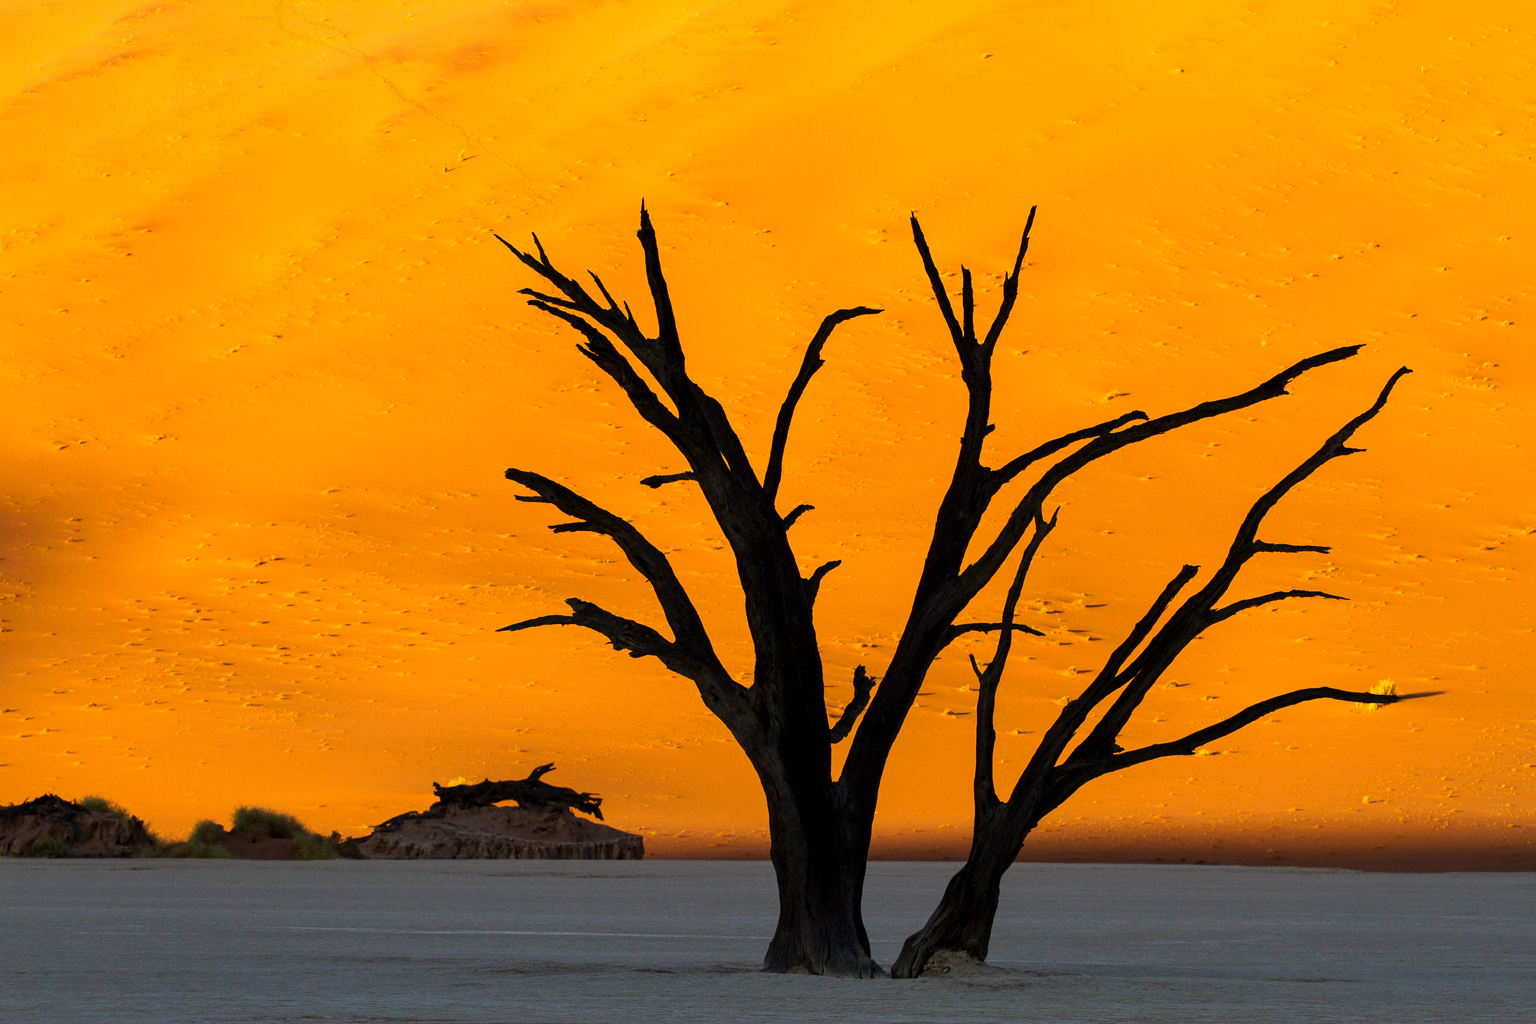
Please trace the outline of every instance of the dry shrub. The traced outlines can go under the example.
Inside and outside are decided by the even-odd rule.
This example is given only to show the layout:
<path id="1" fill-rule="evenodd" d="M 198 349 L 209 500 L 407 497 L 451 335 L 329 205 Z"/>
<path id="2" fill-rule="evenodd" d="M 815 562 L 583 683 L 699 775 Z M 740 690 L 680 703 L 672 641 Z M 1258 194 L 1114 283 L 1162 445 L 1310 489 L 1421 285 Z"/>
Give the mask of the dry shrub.
<path id="1" fill-rule="evenodd" d="M 234 813 L 231 833 L 251 841 L 275 838 L 280 839 L 292 839 L 309 834 L 302 824 L 292 816 L 261 807 L 239 806 Z"/>

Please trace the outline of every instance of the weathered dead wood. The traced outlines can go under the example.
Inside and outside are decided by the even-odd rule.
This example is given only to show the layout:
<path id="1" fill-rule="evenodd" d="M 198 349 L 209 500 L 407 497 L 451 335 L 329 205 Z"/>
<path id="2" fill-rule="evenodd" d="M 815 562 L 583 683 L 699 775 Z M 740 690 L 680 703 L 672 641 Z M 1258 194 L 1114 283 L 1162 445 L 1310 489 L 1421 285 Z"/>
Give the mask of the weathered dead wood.
<path id="1" fill-rule="evenodd" d="M 982 460 L 991 425 L 992 355 L 1015 305 L 1035 212 L 1031 210 L 1012 269 L 1004 275 L 1000 305 L 984 335 L 978 335 L 972 274 L 963 267 L 958 315 L 916 217 L 911 220 L 913 238 L 958 358 L 968 399 L 957 461 L 937 513 L 909 615 L 878 688 L 862 666 L 854 675 L 854 698 L 832 722 L 813 617 L 814 603 L 832 562 L 805 576 L 788 539 L 788 528 L 812 506 L 801 502 L 785 515 L 776 510 L 793 416 L 813 376 L 826 364 L 821 356 L 835 326 L 879 311 L 865 305 L 837 311 L 821 321 L 778 414 L 761 479 L 723 407 L 689 377 L 651 218 L 642 205 L 639 238 L 657 328 L 652 337 L 592 274 L 600 299 L 555 268 L 535 236 L 536 256 L 504 243 L 550 290 L 523 289 L 534 307 L 567 323 L 583 336 L 577 350 L 614 380 L 642 418 L 658 429 L 687 461 L 688 471 L 645 477 L 648 487 L 684 480 L 696 483 L 734 557 L 753 648 L 752 684 L 742 687 L 718 659 L 699 615 L 664 555 L 626 521 L 539 474 L 513 469 L 506 476 L 574 519 L 551 527 L 557 532 L 592 532 L 610 537 L 654 590 L 672 635 L 573 598 L 569 615 L 543 615 L 505 628 L 515 631 L 543 625 L 583 625 L 634 657 L 653 656 L 694 684 L 749 757 L 764 788 L 780 899 L 779 923 L 764 961 L 765 969 L 866 977 L 878 974 L 862 921 L 861 892 L 879 786 L 890 750 L 936 656 L 959 635 L 997 632 L 1003 655 L 995 659 L 999 676 L 1015 634 L 1036 631 L 1012 620 L 1018 591 L 1000 622 L 955 622 L 1026 539 L 1018 586 L 1051 524 L 1043 509 L 1058 484 L 1099 459 L 1184 426 L 1284 396 L 1287 384 L 1303 373 L 1356 354 L 1358 346 L 1339 348 L 1302 360 L 1247 391 L 1154 418 L 1139 410 L 1056 438 L 990 468 Z M 995 496 L 1027 470 L 1038 471 L 995 535 L 976 544 L 978 530 Z M 832 778 L 831 745 L 853 737 L 841 775 Z"/>
<path id="2" fill-rule="evenodd" d="M 497 781 L 487 779 L 479 783 L 444 787 L 434 782 L 432 787 L 439 803 L 429 810 L 452 806 L 464 808 L 488 806 L 514 800 L 519 807 L 531 809 L 558 809 L 573 808 L 603 820 L 600 796 L 542 782 L 541 777 L 555 768 L 553 763 L 536 767 L 526 779 Z"/>
<path id="3" fill-rule="evenodd" d="M 1371 407 L 1348 422 L 1312 455 L 1256 501 L 1239 526 L 1227 556 L 1208 582 L 1156 627 L 1177 596 L 1198 573 L 1198 567 L 1185 564 L 1165 587 L 1082 693 L 1064 707 L 1041 741 L 1005 803 L 996 794 L 993 775 L 995 697 L 1009 654 L 1012 629 L 1001 630 L 993 659 L 984 671 L 972 661 L 979 683 L 977 716 L 973 844 L 965 865 L 956 874 L 926 925 L 907 939 L 891 973 L 897 977 L 917 977 L 930 957 L 943 949 L 985 960 L 1002 878 L 1036 824 L 1090 780 L 1162 757 L 1193 754 L 1201 747 L 1285 707 L 1320 699 L 1369 704 L 1396 703 L 1400 695 L 1356 692 L 1329 687 L 1308 687 L 1261 701 L 1224 720 L 1175 740 L 1124 751 L 1116 740 L 1162 674 L 1203 630 L 1249 608 L 1300 596 L 1345 600 L 1322 591 L 1292 590 L 1275 592 L 1217 607 L 1243 566 L 1258 553 L 1329 552 L 1328 546 L 1269 543 L 1256 537 L 1264 518 L 1286 494 L 1331 460 L 1363 450 L 1346 446 L 1354 432 L 1378 414 L 1407 368 L 1394 372 Z M 1039 521 L 1004 603 L 1002 625 L 1011 624 L 1021 586 L 1039 540 L 1055 519 L 1043 529 Z M 1116 698 L 1088 734 L 1063 761 L 1064 752 L 1093 712 L 1111 697 Z"/>

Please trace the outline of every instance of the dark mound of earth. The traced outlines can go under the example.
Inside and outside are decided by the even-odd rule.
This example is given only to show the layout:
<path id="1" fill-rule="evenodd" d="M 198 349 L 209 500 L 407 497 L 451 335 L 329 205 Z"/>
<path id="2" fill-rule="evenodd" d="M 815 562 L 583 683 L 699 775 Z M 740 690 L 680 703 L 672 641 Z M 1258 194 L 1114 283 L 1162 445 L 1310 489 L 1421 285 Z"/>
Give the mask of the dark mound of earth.
<path id="1" fill-rule="evenodd" d="M 366 859 L 642 859 L 644 855 L 643 837 L 575 816 L 567 809 L 484 806 L 470 807 L 438 804 L 428 811 L 403 814 L 378 825 L 368 837 L 346 843 Z"/>
<path id="2" fill-rule="evenodd" d="M 25 856 L 36 841 L 49 837 L 61 844 L 68 858 L 135 857 L 154 846 L 154 842 L 142 820 L 135 817 L 94 810 L 49 794 L 23 803 L 0 807 L 0 856 Z"/>

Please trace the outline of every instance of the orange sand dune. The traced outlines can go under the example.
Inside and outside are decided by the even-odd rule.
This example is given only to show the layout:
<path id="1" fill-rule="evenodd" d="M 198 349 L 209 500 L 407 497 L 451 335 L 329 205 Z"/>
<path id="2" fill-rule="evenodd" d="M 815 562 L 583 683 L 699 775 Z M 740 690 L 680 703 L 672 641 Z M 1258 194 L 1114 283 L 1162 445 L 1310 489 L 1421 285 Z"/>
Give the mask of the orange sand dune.
<path id="1" fill-rule="evenodd" d="M 242 801 L 283 807 L 317 830 L 350 832 L 426 800 L 430 782 L 561 765 L 556 781 L 605 794 L 609 818 L 663 855 L 761 854 L 766 821 L 751 769 L 687 684 L 573 630 L 494 633 L 576 595 L 651 617 L 649 595 L 601 538 L 547 533 L 548 510 L 514 502 L 507 465 L 547 471 L 625 513 L 676 554 L 732 665 L 750 667 L 730 564 L 695 492 L 640 488 L 638 478 L 683 467 L 554 325 L 514 295 L 532 280 L 490 236 L 539 237 L 568 272 L 590 268 L 643 308 L 634 229 L 642 195 L 655 214 L 695 376 L 724 401 L 761 460 L 780 400 L 819 317 L 843 305 L 885 308 L 838 331 L 791 440 L 784 501 L 817 505 L 794 537 L 807 566 L 842 557 L 818 604 L 834 705 L 860 662 L 879 675 L 900 625 L 957 435 L 963 389 L 905 230 L 916 209 L 945 268 L 974 267 L 988 310 L 1031 203 L 1041 208 L 1018 311 L 1000 352 L 995 457 L 1136 407 L 1154 414 L 1245 388 L 1305 354 L 1363 342 L 1362 356 L 1306 377 L 1283 400 L 1121 453 L 1061 489 L 1062 514 L 1027 596 L 1029 621 L 1050 635 L 1022 647 L 999 717 L 1004 774 L 1180 563 L 1214 564 L 1247 504 L 1370 399 L 1397 365 L 1416 370 L 1359 440 L 1370 452 L 1328 466 L 1271 517 L 1271 539 L 1336 545 L 1331 555 L 1270 556 L 1243 577 L 1244 594 L 1307 584 L 1346 594 L 1352 604 L 1296 602 L 1225 623 L 1179 665 L 1130 738 L 1168 738 L 1275 691 L 1316 683 L 1445 693 L 1376 712 L 1330 704 L 1292 708 L 1197 757 L 1164 762 L 1095 784 L 1048 822 L 1037 849 L 1058 856 L 1201 856 L 1223 841 L 1283 862 L 1363 850 L 1360 863 L 1408 863 L 1417 849 L 1470 848 L 1476 866 L 1533 866 L 1531 630 L 1530 287 L 1534 15 L 1520 6 L 1369 0 L 1072 4 L 784 2 L 139 2 L 18 0 L 0 10 L 0 352 L 4 372 L 0 800 L 100 790 L 173 833 Z M 965 842 L 972 701 L 965 660 L 983 641 L 947 652 L 894 752 L 876 850 L 951 856 Z"/>

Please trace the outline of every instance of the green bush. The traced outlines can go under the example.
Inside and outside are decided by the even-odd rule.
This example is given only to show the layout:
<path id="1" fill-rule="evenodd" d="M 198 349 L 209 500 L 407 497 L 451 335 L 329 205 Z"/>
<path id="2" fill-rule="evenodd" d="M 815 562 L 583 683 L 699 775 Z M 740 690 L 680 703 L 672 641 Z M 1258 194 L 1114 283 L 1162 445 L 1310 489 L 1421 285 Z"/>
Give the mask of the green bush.
<path id="1" fill-rule="evenodd" d="M 197 822 L 194 826 L 189 837 L 189 842 L 195 842 L 205 844 L 213 844 L 221 836 L 225 834 L 225 830 L 215 821 L 204 819 Z"/>
<path id="2" fill-rule="evenodd" d="M 173 859 L 233 859 L 234 855 L 218 844 L 201 842 L 194 839 L 185 842 L 172 844 L 160 850 L 156 856 Z"/>
<path id="3" fill-rule="evenodd" d="M 67 848 L 63 841 L 48 833 L 44 833 L 35 838 L 22 855 L 31 858 L 63 858 L 68 856 Z"/>
<path id="4" fill-rule="evenodd" d="M 338 857 L 338 853 L 335 842 L 315 834 L 306 832 L 294 838 L 292 846 L 294 852 L 300 860 L 323 860 L 334 859 Z"/>
<path id="5" fill-rule="evenodd" d="M 308 834 L 302 824 L 292 816 L 264 808 L 239 806 L 234 813 L 231 833 L 252 841 L 272 838 L 291 839 Z"/>
<path id="6" fill-rule="evenodd" d="M 78 805 L 82 806 L 94 812 L 107 814 L 120 819 L 132 817 L 125 808 L 117 803 L 99 795 L 87 795 L 82 797 L 77 801 Z"/>

